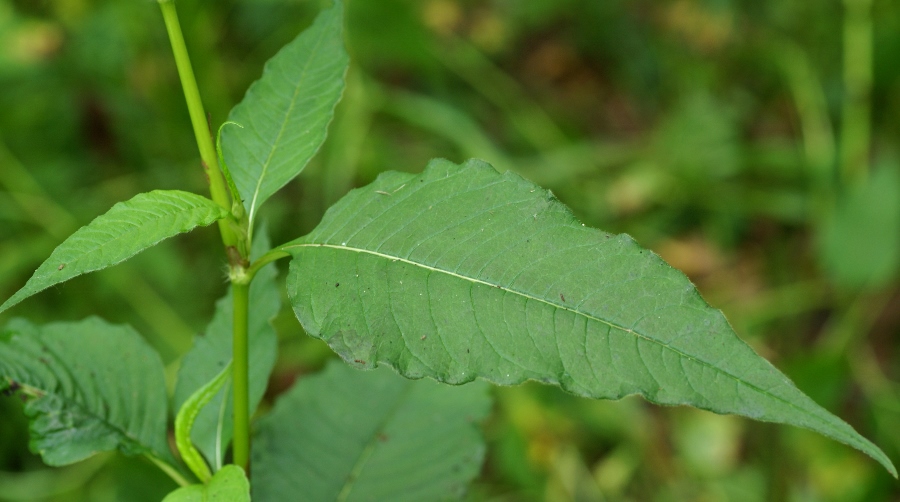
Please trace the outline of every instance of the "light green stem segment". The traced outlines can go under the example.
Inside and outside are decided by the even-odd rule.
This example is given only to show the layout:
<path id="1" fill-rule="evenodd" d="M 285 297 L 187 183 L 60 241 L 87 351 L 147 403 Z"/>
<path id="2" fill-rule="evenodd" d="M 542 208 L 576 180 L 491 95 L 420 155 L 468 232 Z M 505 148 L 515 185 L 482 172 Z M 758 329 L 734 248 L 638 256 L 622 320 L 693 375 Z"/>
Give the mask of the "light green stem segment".
<path id="1" fill-rule="evenodd" d="M 209 181 L 211 198 L 218 204 L 231 212 L 232 206 L 229 193 L 223 176 L 219 168 L 217 155 L 212 139 L 196 80 L 192 68 L 176 11 L 174 0 L 159 0 L 160 5 L 169 37 L 182 87 L 184 92 L 195 136 L 203 165 Z M 218 222 L 223 241 L 226 247 L 238 248 L 238 238 L 228 220 L 224 219 Z"/>
<path id="2" fill-rule="evenodd" d="M 866 177 L 868 169 L 871 128 L 871 103 L 870 99 L 873 77 L 873 41 L 872 0 L 844 0 L 843 59 L 843 70 L 844 94 L 842 114 L 840 153 L 840 167 L 842 179 L 845 183 Z"/>
<path id="3" fill-rule="evenodd" d="M 249 284 L 244 284 L 233 282 L 232 286 L 234 321 L 233 330 L 233 397 L 234 423 L 233 446 L 233 463 L 241 467 L 248 473 L 249 455 L 249 407 L 248 316 Z"/>
<path id="4" fill-rule="evenodd" d="M 191 430 L 196 419 L 203 407 L 207 405 L 225 384 L 232 372 L 232 363 L 229 363 L 215 378 L 199 389 L 184 403 L 179 411 L 175 421 L 175 429 L 176 445 L 184 461 L 196 476 L 204 483 L 208 483 L 212 479 L 212 474 L 207 463 L 192 442 L 191 437 Z"/>

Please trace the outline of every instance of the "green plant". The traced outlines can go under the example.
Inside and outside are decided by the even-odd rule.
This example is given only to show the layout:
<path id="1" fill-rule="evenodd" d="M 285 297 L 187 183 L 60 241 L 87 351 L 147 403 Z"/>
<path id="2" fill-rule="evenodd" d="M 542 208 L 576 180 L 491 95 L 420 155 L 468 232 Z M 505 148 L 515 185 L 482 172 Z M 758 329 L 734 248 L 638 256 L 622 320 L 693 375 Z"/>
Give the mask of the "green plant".
<path id="1" fill-rule="evenodd" d="M 211 138 L 171 0 L 162 4 L 212 198 L 176 191 L 153 191 L 117 205 L 65 241 L 1 310 L 66 279 L 113 265 L 168 237 L 217 222 L 228 259 L 231 294 L 220 301 L 206 334 L 184 359 L 175 392 L 177 450 L 184 465 L 171 453 L 165 440 L 168 409 L 159 359 L 130 328 L 110 325 L 98 319 L 39 327 L 18 319 L 9 324 L 0 349 L 3 385 L 27 395 L 33 446 L 49 465 L 66 465 L 107 449 L 146 455 L 182 484 L 201 483 L 172 494 L 173 500 L 219 490 L 247 498 L 249 486 L 239 470 L 225 466 L 227 443 L 233 442 L 232 463 L 246 469 L 251 455 L 249 418 L 261 398 L 274 358 L 274 334 L 267 322 L 279 308 L 272 261 L 291 257 L 287 288 L 296 315 L 311 335 L 324 339 L 349 365 L 368 368 L 384 362 L 405 376 L 458 384 L 480 379 L 507 386 L 531 379 L 558 385 L 576 395 L 613 399 L 636 393 L 660 404 L 682 404 L 810 428 L 864 451 L 897 475 L 884 453 L 813 402 L 735 336 L 722 314 L 708 306 L 684 276 L 629 239 L 582 227 L 550 193 L 513 174 L 500 174 L 483 162 L 433 161 L 421 175 L 389 173 L 338 201 L 312 234 L 272 248 L 257 215 L 262 203 L 302 170 L 324 139 L 326 127 L 342 91 L 347 58 L 341 46 L 341 4 L 323 13 L 312 27 L 277 55 L 219 131 L 219 149 Z M 489 405 L 485 384 L 445 387 L 428 380 L 404 381 L 385 369 L 366 374 L 335 364 L 319 376 L 301 381 L 258 426 L 253 454 L 253 492 L 258 500 L 283 500 L 302 493 L 309 499 L 357 498 L 424 500 L 459 494 L 477 472 L 483 449 L 473 424 L 486 415 Z"/>

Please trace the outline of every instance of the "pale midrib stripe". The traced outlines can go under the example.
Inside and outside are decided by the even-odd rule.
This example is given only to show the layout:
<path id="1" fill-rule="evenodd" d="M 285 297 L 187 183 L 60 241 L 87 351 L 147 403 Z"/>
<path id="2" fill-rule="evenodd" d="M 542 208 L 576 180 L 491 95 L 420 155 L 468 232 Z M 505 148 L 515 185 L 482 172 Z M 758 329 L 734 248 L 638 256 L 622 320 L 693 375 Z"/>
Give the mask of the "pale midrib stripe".
<path id="1" fill-rule="evenodd" d="M 565 310 L 631 334 L 638 338 L 672 351 L 680 356 L 726 376 L 762 394 L 787 405 L 830 426 L 834 427 L 830 422 L 804 409 L 785 399 L 775 395 L 712 364 L 696 358 L 646 335 L 624 327 L 607 320 L 593 316 L 587 313 L 554 303 L 531 295 L 482 280 L 424 264 L 400 257 L 388 255 L 375 251 L 351 247 L 320 243 L 284 245 L 280 249 L 284 250 L 307 247 L 312 248 L 327 248 L 343 250 L 372 255 L 393 261 L 398 261 L 428 270 L 446 274 L 457 278 L 515 294 L 531 300 L 543 303 L 559 309 Z"/>
<path id="2" fill-rule="evenodd" d="M 310 56 L 305 62 L 300 74 L 301 75 L 295 82 L 294 89 L 287 112 L 285 114 L 277 136 L 262 167 L 262 171 L 257 181 L 250 207 L 248 218 L 250 225 L 249 233 L 252 235 L 252 226 L 257 208 L 257 201 L 264 178 L 266 177 L 268 168 L 274 156 L 280 145 L 281 139 L 288 124 L 291 120 L 291 115 L 298 100 L 301 88 L 301 84 L 306 78 L 311 63 L 328 33 L 321 33 L 319 39 L 314 42 Z"/>

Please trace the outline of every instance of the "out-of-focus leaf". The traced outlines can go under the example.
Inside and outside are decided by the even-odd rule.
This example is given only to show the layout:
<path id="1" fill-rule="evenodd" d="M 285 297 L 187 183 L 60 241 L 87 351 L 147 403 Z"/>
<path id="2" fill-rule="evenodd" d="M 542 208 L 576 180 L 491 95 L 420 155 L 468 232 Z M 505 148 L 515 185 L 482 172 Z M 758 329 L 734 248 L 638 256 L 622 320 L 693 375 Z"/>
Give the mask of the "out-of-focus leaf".
<path id="1" fill-rule="evenodd" d="M 156 244 L 165 239 L 191 230 L 198 226 L 206 226 L 226 216 L 228 212 L 209 199 L 195 194 L 174 190 L 157 190 L 141 194 L 125 202 L 116 203 L 109 211 L 78 230 L 57 247 L 22 288 L 0 306 L 0 312 L 49 287 L 85 273 L 100 270 L 119 263 Z"/>
<path id="2" fill-rule="evenodd" d="M 39 327 L 21 319 L 10 321 L 0 339 L 0 387 L 18 389 L 30 398 L 24 410 L 30 419 L 31 449 L 40 454 L 46 464 L 57 466 L 77 462 L 100 452 L 118 449 L 127 454 L 148 454 L 171 462 L 166 436 L 167 404 L 163 366 L 158 354 L 129 326 L 112 325 L 94 316 L 79 322 L 55 323 Z"/>
<path id="3" fill-rule="evenodd" d="M 797 389 L 791 381 L 738 338 L 721 312 L 709 306 L 685 276 L 625 235 L 617 236 L 585 227 L 547 191 L 510 172 L 502 175 L 481 161 L 470 161 L 462 166 L 437 159 L 420 175 L 387 172 L 367 187 L 355 190 L 330 209 L 314 232 L 281 248 L 293 255 L 287 288 L 296 316 L 310 335 L 323 339 L 350 364 L 369 368 L 383 361 L 412 379 L 427 376 L 455 385 L 480 377 L 507 386 L 531 379 L 558 385 L 581 396 L 614 399 L 637 393 L 658 404 L 683 405 L 808 428 L 852 446 L 872 456 L 894 474 L 896 470 L 881 450 Z"/>
<path id="4" fill-rule="evenodd" d="M 480 469 L 485 448 L 476 424 L 488 413 L 490 402 L 486 386 L 480 383 L 457 387 L 442 386 L 430 380 L 410 381 L 385 368 L 372 372 L 362 372 L 333 361 L 322 374 L 305 378 L 280 399 L 272 413 L 260 421 L 253 444 L 253 497 L 258 501 L 309 500 L 338 500 L 351 501 L 374 500 L 407 501 L 458 499 Z"/>
<path id="5" fill-rule="evenodd" d="M 837 202 L 835 209 L 823 226 L 820 241 L 821 258 L 827 274 L 838 284 L 848 287 L 864 287 L 875 288 L 883 286 L 895 278 L 900 267 L 900 172 L 897 167 L 891 165 L 875 170 L 866 182 L 853 187 Z"/>

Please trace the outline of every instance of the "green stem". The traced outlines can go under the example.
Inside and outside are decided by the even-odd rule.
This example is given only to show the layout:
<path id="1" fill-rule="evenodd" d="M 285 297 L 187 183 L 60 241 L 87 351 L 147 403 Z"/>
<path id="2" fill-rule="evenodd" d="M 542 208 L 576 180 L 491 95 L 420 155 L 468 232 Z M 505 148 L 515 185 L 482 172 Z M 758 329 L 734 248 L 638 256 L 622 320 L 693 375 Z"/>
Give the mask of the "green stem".
<path id="1" fill-rule="evenodd" d="M 233 401 L 234 407 L 233 462 L 248 472 L 249 456 L 249 419 L 248 336 L 248 317 L 249 283 L 242 283 L 232 282 L 233 309 L 234 313 L 233 340 Z"/>
<path id="2" fill-rule="evenodd" d="M 227 210 L 233 210 L 228 189 L 218 164 L 217 156 L 195 77 L 192 68 L 176 11 L 174 0 L 159 0 L 160 5 L 172 48 L 179 76 L 184 93 L 196 140 L 204 169 L 208 178 L 212 200 Z M 238 247 L 238 237 L 227 218 L 218 222 L 223 242 L 226 247 Z M 229 261 L 233 260 L 229 252 Z"/>

